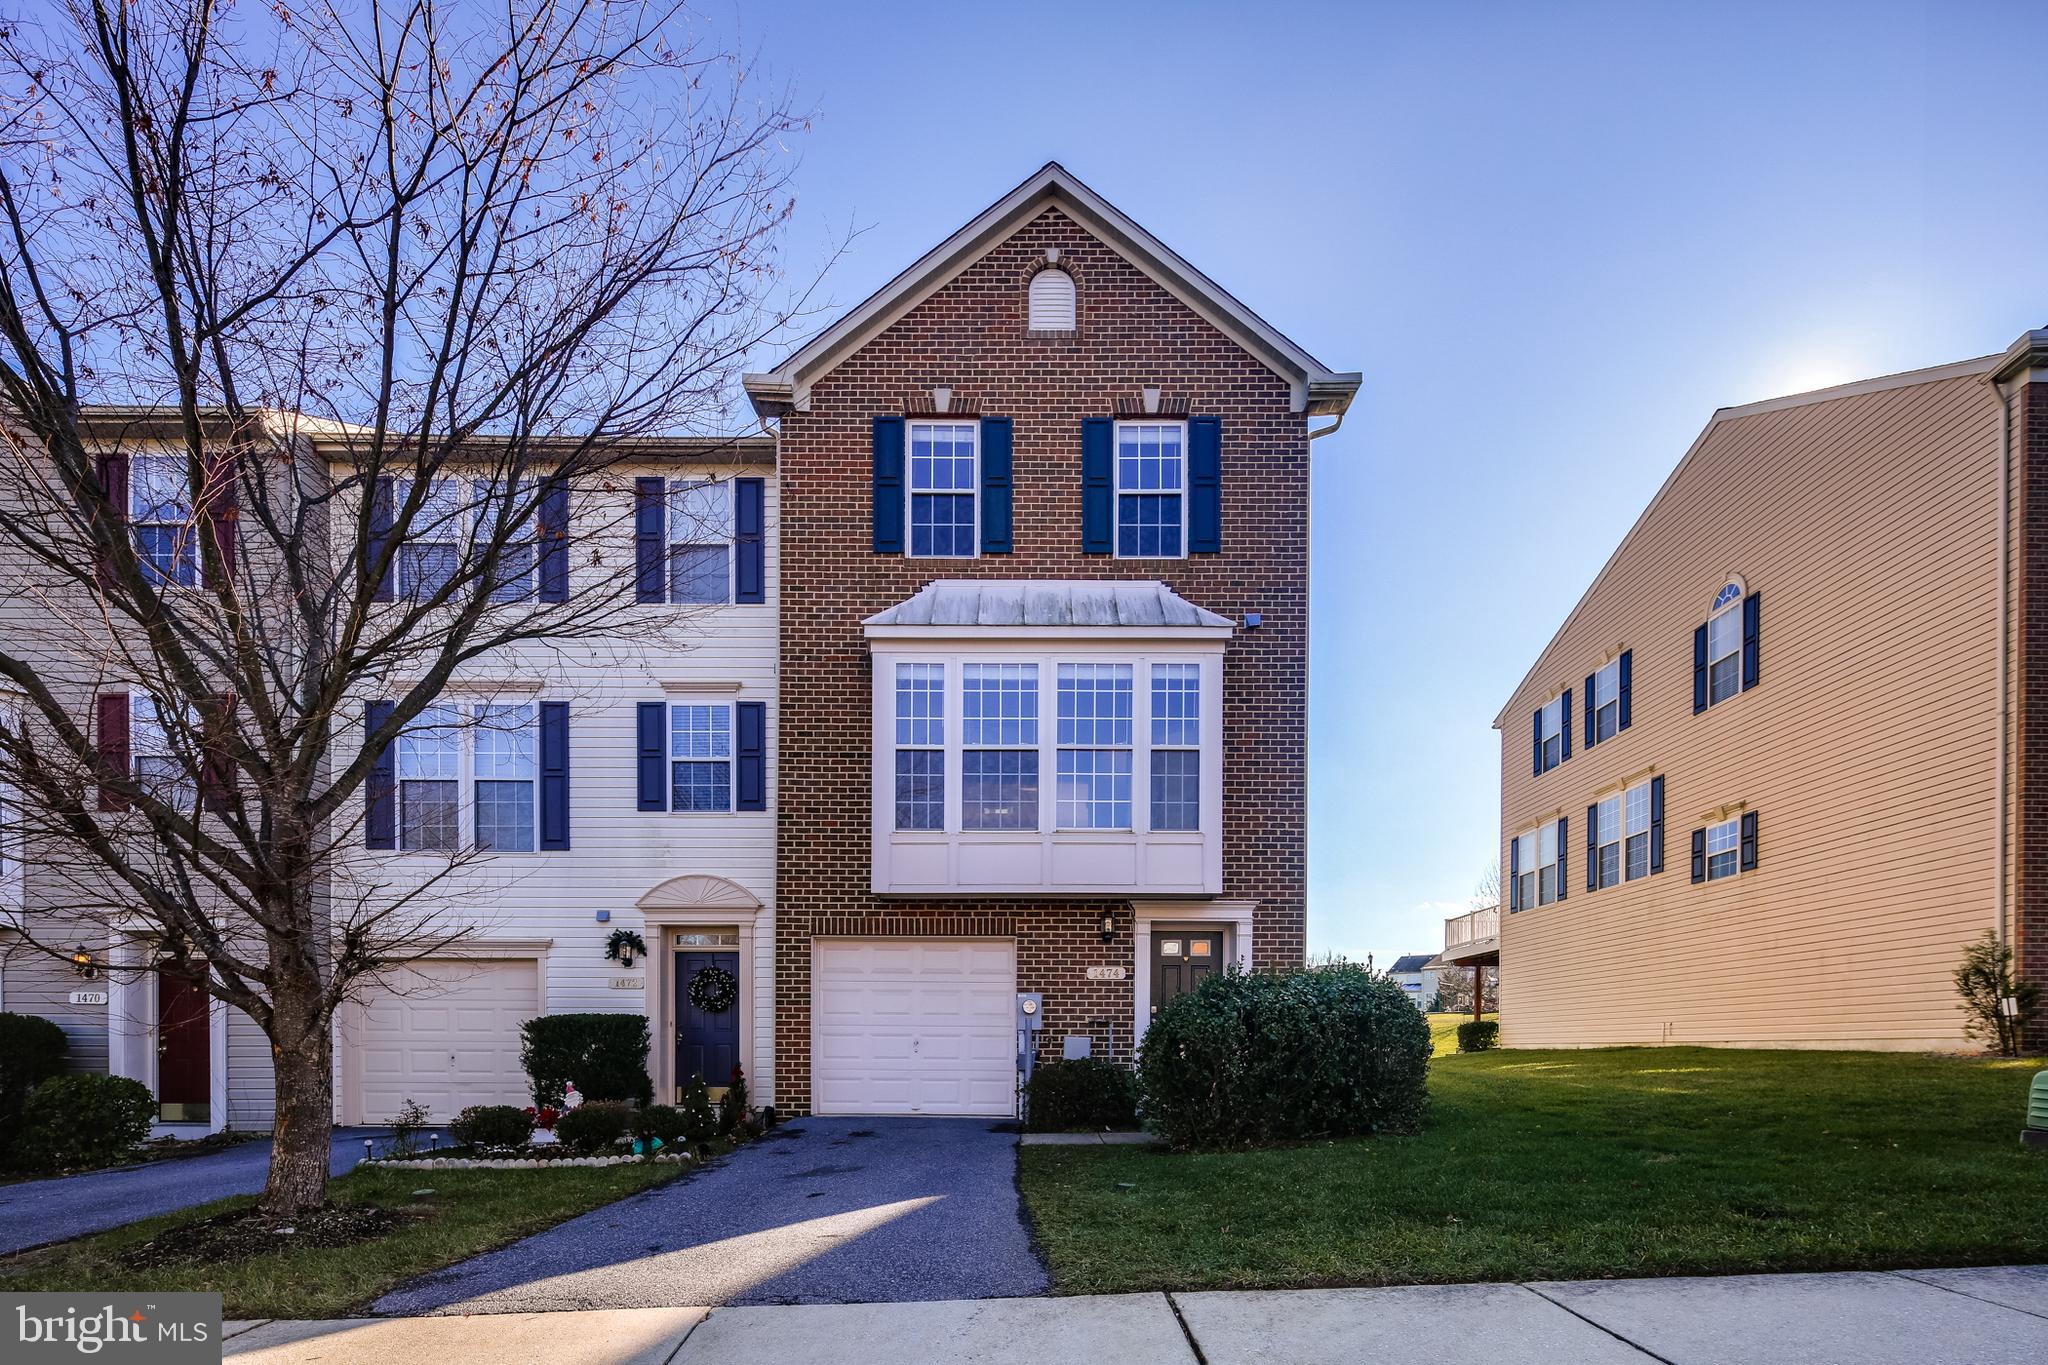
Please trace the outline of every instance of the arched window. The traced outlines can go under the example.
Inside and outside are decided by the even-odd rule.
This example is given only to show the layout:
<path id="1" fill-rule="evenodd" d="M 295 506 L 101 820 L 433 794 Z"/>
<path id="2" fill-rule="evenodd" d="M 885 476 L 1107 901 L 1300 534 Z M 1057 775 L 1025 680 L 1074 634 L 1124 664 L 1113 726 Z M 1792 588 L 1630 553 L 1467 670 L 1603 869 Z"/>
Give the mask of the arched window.
<path id="1" fill-rule="evenodd" d="M 1075 330 L 1077 311 L 1075 282 L 1069 274 L 1059 268 L 1048 268 L 1040 271 L 1031 278 L 1028 289 L 1028 330 L 1035 332 L 1062 332 Z"/>

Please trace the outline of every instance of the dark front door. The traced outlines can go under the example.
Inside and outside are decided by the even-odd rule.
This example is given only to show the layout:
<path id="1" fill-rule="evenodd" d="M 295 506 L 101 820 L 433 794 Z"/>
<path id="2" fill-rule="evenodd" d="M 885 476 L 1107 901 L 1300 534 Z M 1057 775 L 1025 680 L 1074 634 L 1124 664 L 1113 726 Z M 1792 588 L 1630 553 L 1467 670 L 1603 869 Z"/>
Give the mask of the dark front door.
<path id="1" fill-rule="evenodd" d="M 1192 934 L 1154 928 L 1153 949 L 1151 1012 L 1154 1016 L 1175 997 L 1193 989 L 1199 982 L 1221 970 L 1223 935 L 1219 932 Z"/>
<path id="2" fill-rule="evenodd" d="M 702 1076 L 715 1097 L 722 1094 L 739 1059 L 740 1025 L 740 1004 L 736 990 L 730 1004 L 715 1012 L 701 1008 L 691 1000 L 691 986 L 700 974 L 714 967 L 727 972 L 737 987 L 739 976 L 738 952 L 676 952 L 675 958 L 677 1032 L 675 1081 L 679 1091 L 693 1076 Z"/>
<path id="3" fill-rule="evenodd" d="M 210 1119 L 210 1061 L 209 998 L 197 979 L 168 966 L 158 975 L 157 1046 L 157 1067 L 159 1118 L 165 1122 L 207 1123 Z"/>

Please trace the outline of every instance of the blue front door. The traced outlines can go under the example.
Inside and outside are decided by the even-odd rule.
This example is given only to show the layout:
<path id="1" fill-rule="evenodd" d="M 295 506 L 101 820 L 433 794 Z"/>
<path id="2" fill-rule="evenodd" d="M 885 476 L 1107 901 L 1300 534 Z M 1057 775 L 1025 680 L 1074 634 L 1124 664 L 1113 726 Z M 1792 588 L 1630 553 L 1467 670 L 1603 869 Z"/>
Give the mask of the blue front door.
<path id="1" fill-rule="evenodd" d="M 728 973 L 736 984 L 739 979 L 739 954 L 735 952 L 693 952 L 674 953 L 677 1012 L 675 1079 L 678 1091 L 695 1076 L 702 1076 L 716 1098 L 728 1086 L 733 1068 L 739 1062 L 740 1004 L 737 994 L 727 1008 L 714 1012 L 701 1009 L 691 1001 L 691 985 L 699 974 L 714 967 Z"/>

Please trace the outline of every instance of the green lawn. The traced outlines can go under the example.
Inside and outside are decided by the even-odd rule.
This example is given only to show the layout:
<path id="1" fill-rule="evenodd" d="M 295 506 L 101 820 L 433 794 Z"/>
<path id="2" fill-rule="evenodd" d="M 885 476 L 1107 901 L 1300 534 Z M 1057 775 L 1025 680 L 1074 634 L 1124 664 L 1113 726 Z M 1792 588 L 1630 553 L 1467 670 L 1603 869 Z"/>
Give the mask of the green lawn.
<path id="1" fill-rule="evenodd" d="M 587 1210 L 676 1177 L 676 1166 L 633 1163 L 608 1167 L 494 1171 L 372 1169 L 341 1176 L 330 1187 L 333 1201 L 425 1211 L 388 1235 L 353 1246 L 268 1254 L 224 1265 L 182 1261 L 148 1271 L 128 1270 L 122 1252 L 175 1223 L 251 1205 L 253 1196 L 227 1200 L 0 1261 L 0 1291 L 134 1290 L 220 1292 L 226 1317 L 332 1318 L 351 1314 L 402 1281 L 506 1243 Z M 433 1196 L 414 1199 L 413 1190 L 432 1188 Z"/>
<path id="2" fill-rule="evenodd" d="M 1176 1155 L 1134 1147 L 1024 1147 L 1022 1186 L 1060 1292 L 1377 1284 L 2048 1261 L 2048 1153 L 2018 1143 L 2029 1077 L 2045 1063 L 1863 1053 L 1767 1052 L 1682 1048 L 1494 1052 L 1449 1056 L 1447 1041 L 1431 1066 L 1432 1114 L 1423 1133 L 1228 1155 Z"/>

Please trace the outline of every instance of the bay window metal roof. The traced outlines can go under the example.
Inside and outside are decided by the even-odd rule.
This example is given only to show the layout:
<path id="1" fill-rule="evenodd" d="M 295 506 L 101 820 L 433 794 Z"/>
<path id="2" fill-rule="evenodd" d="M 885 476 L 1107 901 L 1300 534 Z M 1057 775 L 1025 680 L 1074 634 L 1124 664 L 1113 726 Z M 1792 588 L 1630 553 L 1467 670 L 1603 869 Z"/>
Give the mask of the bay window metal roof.
<path id="1" fill-rule="evenodd" d="M 870 633 L 891 628 L 1025 630 L 1186 631 L 1205 635 L 1233 630 L 1232 620 L 1186 600 L 1162 582 L 1117 580 L 936 580 L 905 600 L 865 619 Z"/>

